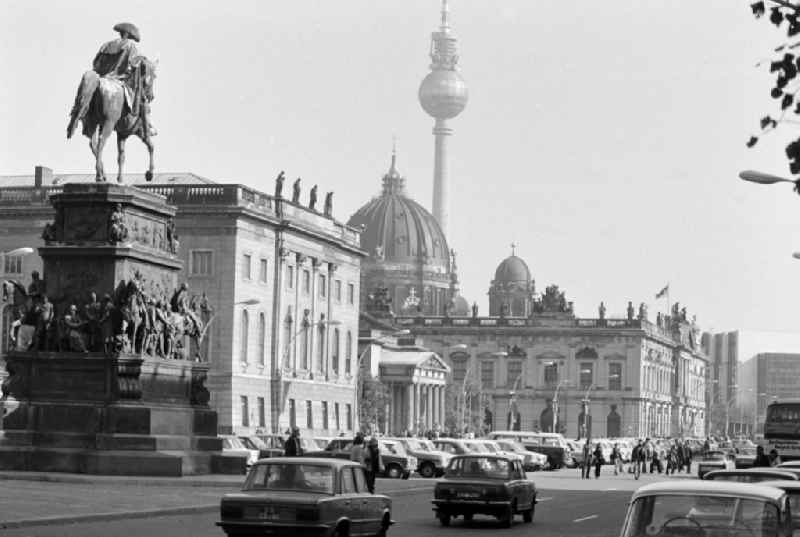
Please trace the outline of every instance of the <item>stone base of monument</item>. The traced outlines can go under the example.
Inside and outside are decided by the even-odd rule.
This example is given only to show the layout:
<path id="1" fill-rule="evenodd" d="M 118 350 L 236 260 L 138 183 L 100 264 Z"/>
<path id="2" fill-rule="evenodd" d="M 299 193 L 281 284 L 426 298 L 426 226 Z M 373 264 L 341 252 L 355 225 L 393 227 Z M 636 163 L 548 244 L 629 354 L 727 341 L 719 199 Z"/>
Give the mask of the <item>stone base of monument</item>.
<path id="1" fill-rule="evenodd" d="M 208 365 L 189 361 L 146 358 L 123 354 L 108 356 L 91 353 L 37 352 L 13 352 L 6 356 L 8 375 L 2 390 L 8 396 L 0 439 L 0 470 L 46 471 L 111 475 L 170 476 L 216 473 L 244 474 L 247 460 L 241 456 L 227 456 L 221 452 L 222 440 L 217 437 L 217 415 L 207 405 L 209 393 L 204 386 Z"/>

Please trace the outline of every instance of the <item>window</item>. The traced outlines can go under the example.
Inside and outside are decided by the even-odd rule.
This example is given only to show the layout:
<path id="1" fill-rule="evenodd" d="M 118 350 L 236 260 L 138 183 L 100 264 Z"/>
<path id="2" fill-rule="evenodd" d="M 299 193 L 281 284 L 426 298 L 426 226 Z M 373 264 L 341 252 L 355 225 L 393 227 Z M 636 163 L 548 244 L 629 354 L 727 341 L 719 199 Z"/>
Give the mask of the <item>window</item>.
<path id="1" fill-rule="evenodd" d="M 321 274 L 319 276 L 319 291 L 318 289 L 319 296 L 323 298 L 326 297 L 326 287 L 327 279 L 325 275 Z"/>
<path id="2" fill-rule="evenodd" d="M 241 425 L 244 427 L 249 427 L 249 411 L 248 396 L 240 396 L 241 410 Z"/>
<path id="3" fill-rule="evenodd" d="M 191 252 L 191 275 L 196 276 L 205 276 L 212 275 L 212 251 L 206 251 L 196 250 Z"/>
<path id="4" fill-rule="evenodd" d="M 296 427 L 296 403 L 295 399 L 289 399 L 289 411 L 290 427 L 292 428 Z"/>
<path id="5" fill-rule="evenodd" d="M 348 303 L 352 305 L 354 304 L 355 287 L 353 283 L 349 283 L 348 286 Z"/>
<path id="6" fill-rule="evenodd" d="M 308 429 L 314 429 L 313 412 L 313 403 L 309 399 L 306 403 L 306 425 Z"/>
<path id="7" fill-rule="evenodd" d="M 326 401 L 321 402 L 322 408 L 322 428 L 327 430 L 329 428 L 328 409 L 328 402 Z"/>
<path id="8" fill-rule="evenodd" d="M 251 255 L 245 253 L 242 258 L 242 278 L 246 280 L 251 279 Z"/>
<path id="9" fill-rule="evenodd" d="M 456 383 L 461 383 L 463 382 L 467 372 L 468 356 L 461 354 L 463 355 L 451 355 L 452 369 L 453 381 Z"/>
<path id="10" fill-rule="evenodd" d="M 335 426 L 337 430 L 341 429 L 340 412 L 340 407 L 339 403 L 334 403 L 334 412 Z"/>
<path id="11" fill-rule="evenodd" d="M 580 389 L 587 390 L 592 386 L 593 382 L 593 363 L 589 362 L 580 362 Z"/>
<path id="12" fill-rule="evenodd" d="M 265 400 L 262 396 L 257 398 L 258 412 L 258 427 L 265 427 L 266 423 L 265 418 Z"/>
<path id="13" fill-rule="evenodd" d="M 303 273 L 302 291 L 307 295 L 310 291 L 310 273 L 308 270 L 304 270 Z"/>
<path id="14" fill-rule="evenodd" d="M 248 347 L 249 315 L 247 310 L 243 310 L 241 318 L 241 339 L 240 337 L 241 353 L 240 360 L 243 364 L 248 362 Z"/>
<path id="15" fill-rule="evenodd" d="M 343 468 L 342 471 L 342 485 L 341 494 L 352 494 L 357 492 L 351 468 Z"/>
<path id="16" fill-rule="evenodd" d="M 266 349 L 265 345 L 266 333 L 266 320 L 265 315 L 262 311 L 259 315 L 258 342 L 258 358 L 259 362 L 262 366 L 266 366 Z"/>
<path id="17" fill-rule="evenodd" d="M 294 267 L 290 265 L 286 265 L 286 286 L 289 290 L 294 288 Z"/>
<path id="18" fill-rule="evenodd" d="M 267 259 L 262 258 L 260 261 L 259 278 L 260 282 L 265 283 L 269 280 L 267 275 L 268 269 L 268 264 Z"/>
<path id="19" fill-rule="evenodd" d="M 347 430 L 351 430 L 353 429 L 352 410 L 351 404 L 347 403 L 349 404 L 346 404 L 346 416 Z"/>
<path id="20" fill-rule="evenodd" d="M 608 390 L 622 390 L 622 365 L 618 363 L 609 363 L 609 373 Z"/>
<path id="21" fill-rule="evenodd" d="M 511 360 L 508 362 L 507 373 L 507 386 L 512 389 L 519 389 L 522 384 L 522 360 Z"/>
<path id="22" fill-rule="evenodd" d="M 342 284 L 341 280 L 336 280 L 335 283 L 335 297 L 336 301 L 340 303 L 342 299 Z"/>
<path id="23" fill-rule="evenodd" d="M 22 274 L 22 256 L 13 256 L 6 255 L 4 258 L 4 272 L 8 274 Z"/>
<path id="24" fill-rule="evenodd" d="M 559 382 L 558 365 L 555 363 L 550 363 L 545 365 L 544 370 L 544 382 L 546 386 L 551 387 L 557 386 Z"/>
<path id="25" fill-rule="evenodd" d="M 346 335 L 345 363 L 345 373 L 353 375 L 352 364 L 352 350 L 353 352 L 352 343 L 352 335 L 349 330 Z"/>
<path id="26" fill-rule="evenodd" d="M 339 370 L 339 358 L 340 336 L 340 332 L 338 328 L 335 328 L 333 333 L 332 350 L 331 348 L 332 360 L 332 366 L 334 373 L 338 374 Z"/>
<path id="27" fill-rule="evenodd" d="M 480 372 L 481 388 L 494 388 L 494 362 L 487 360 L 481 362 L 480 368 Z"/>

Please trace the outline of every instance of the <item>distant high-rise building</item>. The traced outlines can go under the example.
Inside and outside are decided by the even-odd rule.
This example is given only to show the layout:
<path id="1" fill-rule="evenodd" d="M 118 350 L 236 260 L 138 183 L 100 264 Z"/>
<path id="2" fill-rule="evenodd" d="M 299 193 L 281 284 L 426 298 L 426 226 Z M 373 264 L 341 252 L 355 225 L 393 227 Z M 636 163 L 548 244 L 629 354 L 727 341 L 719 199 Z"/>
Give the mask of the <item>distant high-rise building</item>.
<path id="1" fill-rule="evenodd" d="M 739 394 L 739 409 L 744 430 L 753 430 L 757 433 L 763 433 L 763 426 L 766 414 L 766 408 L 772 402 L 776 400 L 799 398 L 798 387 L 800 387 L 800 353 L 781 353 L 765 352 L 756 355 L 740 364 L 738 388 Z"/>
<path id="2" fill-rule="evenodd" d="M 740 335 L 738 331 L 732 331 L 723 333 L 704 333 L 702 337 L 702 346 L 709 359 L 707 386 L 708 386 L 707 405 L 710 410 L 707 415 L 709 420 L 708 429 L 711 434 L 727 434 L 725 430 L 730 428 L 732 407 L 736 404 L 737 399 Z"/>
<path id="3" fill-rule="evenodd" d="M 421 104 L 426 113 L 435 118 L 433 133 L 435 137 L 434 171 L 432 212 L 442 231 L 446 236 L 448 231 L 448 182 L 447 159 L 447 138 L 453 131 L 448 125 L 448 120 L 454 118 L 464 110 L 468 99 L 467 87 L 457 68 L 458 59 L 457 40 L 451 32 L 447 0 L 442 0 L 441 23 L 438 31 L 432 33 L 430 53 L 431 61 L 430 67 L 431 71 L 421 83 L 418 95 Z"/>

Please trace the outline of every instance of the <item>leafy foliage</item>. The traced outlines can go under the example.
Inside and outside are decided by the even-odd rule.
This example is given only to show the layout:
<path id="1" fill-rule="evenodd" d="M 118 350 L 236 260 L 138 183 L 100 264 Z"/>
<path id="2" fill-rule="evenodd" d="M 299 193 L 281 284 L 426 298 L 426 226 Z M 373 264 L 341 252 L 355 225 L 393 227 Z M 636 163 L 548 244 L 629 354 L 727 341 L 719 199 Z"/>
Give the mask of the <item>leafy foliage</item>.
<path id="1" fill-rule="evenodd" d="M 385 411 L 389 398 L 389 392 L 387 386 L 381 382 L 378 378 L 372 378 L 363 372 L 359 377 L 359 399 L 358 403 L 359 423 L 362 431 L 369 433 L 375 433 L 372 428 L 384 422 L 386 418 Z"/>
<path id="2" fill-rule="evenodd" d="M 774 74 L 774 86 L 770 88 L 770 96 L 780 102 L 778 114 L 775 118 L 769 115 L 762 117 L 759 123 L 761 134 L 751 136 L 746 143 L 746 147 L 755 147 L 760 137 L 776 129 L 780 123 L 792 122 L 792 116 L 800 116 L 800 102 L 797 98 L 800 87 L 798 75 L 800 71 L 800 57 L 794 52 L 800 45 L 800 40 L 791 39 L 800 33 L 800 0 L 760 0 L 749 5 L 753 14 L 758 20 L 769 13 L 768 20 L 782 32 L 785 32 L 786 41 L 774 49 L 775 57 L 769 61 L 769 72 Z M 791 174 L 800 174 L 800 137 L 786 145 L 786 153 Z"/>

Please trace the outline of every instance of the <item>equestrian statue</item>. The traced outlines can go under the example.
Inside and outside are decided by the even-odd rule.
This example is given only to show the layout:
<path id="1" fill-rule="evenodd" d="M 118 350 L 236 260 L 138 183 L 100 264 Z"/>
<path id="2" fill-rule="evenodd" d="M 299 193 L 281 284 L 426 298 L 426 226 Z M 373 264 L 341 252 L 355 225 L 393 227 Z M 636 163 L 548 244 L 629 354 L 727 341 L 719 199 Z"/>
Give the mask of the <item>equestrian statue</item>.
<path id="1" fill-rule="evenodd" d="M 137 27 L 130 23 L 121 23 L 114 26 L 120 37 L 104 44 L 95 57 L 92 70 L 85 72 L 78 87 L 67 130 L 67 139 L 71 138 L 77 129 L 78 121 L 82 121 L 82 132 L 90 141 L 90 147 L 96 159 L 96 182 L 106 182 L 102 158 L 103 149 L 113 130 L 117 134 L 118 168 L 117 181 L 121 183 L 125 158 L 125 143 L 128 137 L 135 135 L 143 141 L 149 152 L 149 167 L 145 174 L 146 181 L 152 181 L 154 166 L 154 147 L 152 137 L 157 134 L 150 119 L 150 103 L 154 97 L 153 89 L 157 65 L 138 53 L 136 45 L 140 40 L 140 33 Z"/>

